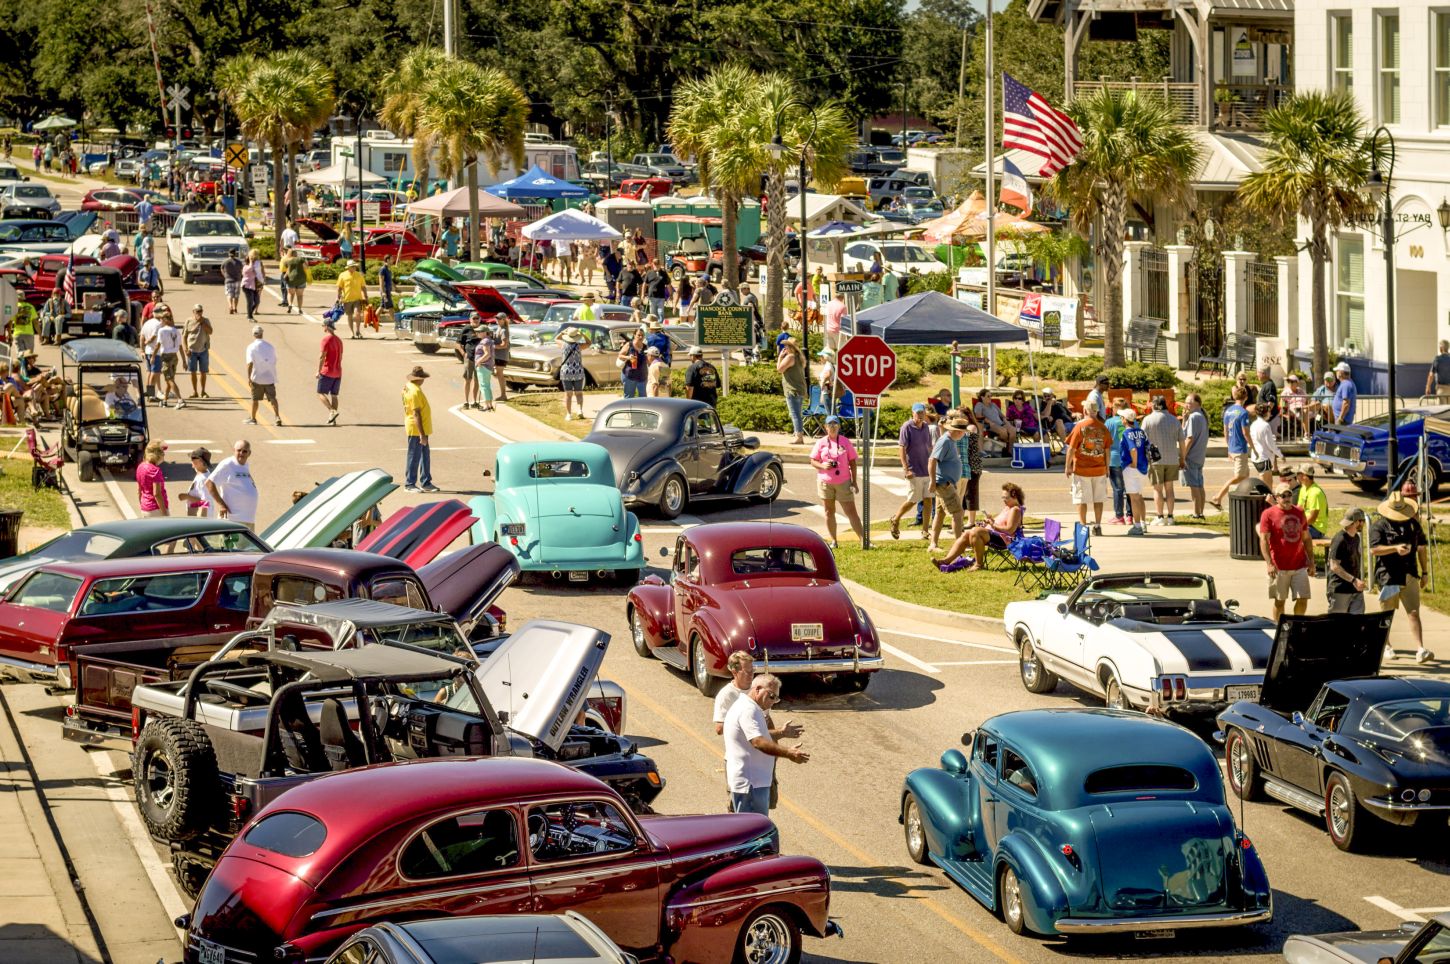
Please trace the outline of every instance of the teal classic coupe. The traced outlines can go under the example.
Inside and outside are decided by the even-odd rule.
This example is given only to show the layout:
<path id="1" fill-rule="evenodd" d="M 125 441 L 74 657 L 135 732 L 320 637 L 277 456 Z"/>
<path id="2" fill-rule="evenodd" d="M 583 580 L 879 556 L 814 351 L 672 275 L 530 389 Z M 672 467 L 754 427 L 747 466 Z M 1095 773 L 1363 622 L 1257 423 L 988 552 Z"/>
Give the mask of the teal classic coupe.
<path id="1" fill-rule="evenodd" d="M 900 813 L 909 854 L 917 863 L 937 865 L 990 910 L 998 911 L 1014 934 L 1068 935 L 1118 933 L 1163 937 L 1181 929 L 1245 925 L 1272 919 L 1272 893 L 1259 856 L 1231 818 L 1216 757 L 1200 738 L 1176 724 L 1117 709 L 1024 710 L 996 716 L 962 738 L 971 759 L 955 748 L 943 752 L 940 767 L 914 770 L 905 780 Z"/>
<path id="2" fill-rule="evenodd" d="M 642 538 L 636 516 L 625 510 L 608 452 L 602 446 L 585 442 L 519 442 L 500 447 L 496 462 L 494 495 L 474 497 L 468 504 L 478 520 L 472 529 L 474 542 L 495 541 L 513 553 L 524 572 L 549 572 L 552 576 L 581 582 L 613 575 L 634 580 L 645 565 Z"/>

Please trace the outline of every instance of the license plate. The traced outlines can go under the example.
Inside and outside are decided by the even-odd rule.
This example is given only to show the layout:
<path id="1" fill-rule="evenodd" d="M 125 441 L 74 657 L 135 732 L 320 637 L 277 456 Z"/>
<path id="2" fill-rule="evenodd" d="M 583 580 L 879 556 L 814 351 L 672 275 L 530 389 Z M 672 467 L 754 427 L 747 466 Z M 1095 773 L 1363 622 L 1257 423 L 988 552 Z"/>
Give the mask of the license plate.
<path id="1" fill-rule="evenodd" d="M 792 641 L 822 641 L 824 636 L 823 629 L 823 624 L 818 623 L 812 624 L 793 624 L 791 627 Z"/>
<path id="2" fill-rule="evenodd" d="M 197 939 L 198 957 L 199 964 L 226 964 L 226 956 L 224 948 L 203 939 Z"/>
<path id="3" fill-rule="evenodd" d="M 1176 932 L 1172 929 L 1164 929 L 1160 930 L 1143 930 L 1135 931 L 1133 935 L 1136 940 L 1143 940 L 1171 939 L 1175 937 Z"/>
<path id="4" fill-rule="evenodd" d="M 522 523 L 503 523 L 500 527 L 501 534 L 505 536 L 524 536 L 526 533 L 526 524 Z"/>
<path id="5" fill-rule="evenodd" d="M 1226 696 L 1229 701 L 1237 701 L 1242 700 L 1257 701 L 1260 695 L 1260 687 L 1256 685 L 1237 685 L 1226 687 Z"/>
<path id="6" fill-rule="evenodd" d="M 586 571 L 568 571 L 568 581 L 575 582 L 587 582 L 589 578 L 589 573 Z"/>

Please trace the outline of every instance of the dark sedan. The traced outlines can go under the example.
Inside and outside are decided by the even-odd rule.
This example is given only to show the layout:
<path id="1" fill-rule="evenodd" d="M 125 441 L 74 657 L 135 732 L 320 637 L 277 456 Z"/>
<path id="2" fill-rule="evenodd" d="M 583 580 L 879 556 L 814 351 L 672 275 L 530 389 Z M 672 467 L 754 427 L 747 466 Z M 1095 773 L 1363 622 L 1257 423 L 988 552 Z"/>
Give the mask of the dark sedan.
<path id="1" fill-rule="evenodd" d="M 1378 491 L 1386 485 L 1388 458 L 1388 413 L 1383 413 L 1349 425 L 1332 425 L 1315 432 L 1310 445 L 1310 456 L 1322 466 L 1341 471 L 1356 486 L 1366 492 Z M 1397 432 L 1397 455 L 1401 470 L 1418 455 L 1421 442 L 1427 435 L 1426 419 L 1450 420 L 1450 405 L 1400 409 L 1396 414 Z M 1432 426 L 1428 433 L 1428 464 L 1431 492 L 1445 481 L 1450 468 L 1450 434 Z"/>

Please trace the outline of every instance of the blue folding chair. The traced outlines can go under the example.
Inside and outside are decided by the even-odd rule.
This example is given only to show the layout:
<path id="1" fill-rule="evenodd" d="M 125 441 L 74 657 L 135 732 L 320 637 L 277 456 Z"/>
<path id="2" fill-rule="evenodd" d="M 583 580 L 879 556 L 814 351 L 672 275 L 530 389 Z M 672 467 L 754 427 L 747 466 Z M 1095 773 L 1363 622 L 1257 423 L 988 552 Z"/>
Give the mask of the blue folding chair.
<path id="1" fill-rule="evenodd" d="M 854 394 L 848 391 L 842 394 L 837 400 L 837 409 L 836 414 L 843 420 L 859 418 L 862 413 L 855 405 Z"/>
<path id="2" fill-rule="evenodd" d="M 1046 589 L 1051 575 L 1046 565 L 1047 559 L 1060 548 L 1061 524 L 1056 520 L 1047 517 L 1043 524 L 1042 535 L 1024 535 L 1015 540 L 1008 548 L 1008 552 L 1016 562 L 1017 576 L 1015 583 L 1030 591 L 1041 591 Z"/>
<path id="3" fill-rule="evenodd" d="M 1051 591 L 1070 589 L 1090 573 L 1099 569 L 1099 565 L 1090 554 L 1091 529 L 1083 523 L 1075 523 L 1073 539 L 1070 546 L 1065 543 L 1056 544 L 1044 564 L 1046 569 L 1045 588 Z"/>
<path id="4" fill-rule="evenodd" d="M 804 427 L 807 435 L 812 437 L 824 434 L 824 420 L 830 413 L 823 402 L 821 389 L 819 385 L 810 385 L 809 390 L 808 405 L 802 414 Z"/>

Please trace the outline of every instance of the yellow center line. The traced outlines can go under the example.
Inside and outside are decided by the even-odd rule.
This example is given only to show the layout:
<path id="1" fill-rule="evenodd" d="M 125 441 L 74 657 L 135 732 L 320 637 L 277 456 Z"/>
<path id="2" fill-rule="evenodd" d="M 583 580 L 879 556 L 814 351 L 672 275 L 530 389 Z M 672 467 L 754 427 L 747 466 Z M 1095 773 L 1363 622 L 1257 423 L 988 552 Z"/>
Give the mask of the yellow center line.
<path id="1" fill-rule="evenodd" d="M 999 959 L 1010 964 L 1026 964 L 1025 960 L 999 944 L 987 934 L 961 918 L 931 897 L 916 897 L 917 900 Z M 817 832 L 866 866 L 879 866 L 879 859 L 863 850 L 782 793 L 779 796 L 779 805 L 790 812 Z M 633 690 L 629 699 L 637 701 L 702 747 L 714 757 L 719 756 L 720 748 L 700 734 L 696 728 L 688 725 L 676 715 L 653 700 Z M 900 878 L 894 878 L 910 889 L 910 885 Z"/>
<path id="2" fill-rule="evenodd" d="M 244 412 L 249 412 L 251 403 L 250 384 L 246 377 L 235 370 L 218 354 L 213 352 L 211 356 L 213 367 L 219 366 L 228 377 L 223 379 L 218 372 L 211 372 L 211 380 L 220 382 L 228 395 L 236 401 Z M 281 438 L 280 434 L 268 423 L 259 419 L 257 425 L 275 438 Z M 245 394 L 233 386 L 233 382 L 240 386 L 245 386 L 247 390 Z"/>

